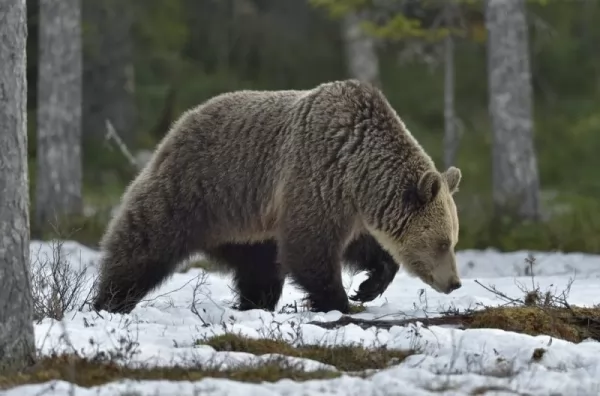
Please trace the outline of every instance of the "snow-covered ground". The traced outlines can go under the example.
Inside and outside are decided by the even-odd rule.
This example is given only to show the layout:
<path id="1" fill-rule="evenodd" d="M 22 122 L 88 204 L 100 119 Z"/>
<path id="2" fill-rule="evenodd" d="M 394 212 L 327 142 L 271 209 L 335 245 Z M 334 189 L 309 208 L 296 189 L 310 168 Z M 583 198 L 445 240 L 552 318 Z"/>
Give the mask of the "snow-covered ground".
<path id="1" fill-rule="evenodd" d="M 74 348 L 81 353 L 95 354 L 100 350 L 117 350 L 120 338 L 137 342 L 138 348 L 129 361 L 166 365 L 219 361 L 226 366 L 268 358 L 233 352 L 216 352 L 209 346 L 198 345 L 197 340 L 231 331 L 252 337 L 282 337 L 294 343 L 356 343 L 402 349 L 419 348 L 420 352 L 398 365 L 381 370 L 366 378 L 344 375 L 336 379 L 301 382 L 283 380 L 276 383 L 250 384 L 223 379 L 207 379 L 197 382 L 143 381 L 121 381 L 93 388 L 81 388 L 62 381 L 23 386 L 6 391 L 5 396 L 52 395 L 116 395 L 123 394 L 148 395 L 349 395 L 507 395 L 511 394 L 544 395 L 600 395 L 600 343 L 593 341 L 574 344 L 544 336 L 535 337 L 492 329 L 461 330 L 449 327 L 423 327 L 419 324 L 387 330 L 362 329 L 354 325 L 335 330 L 326 330 L 305 322 L 334 320 L 340 317 L 340 312 L 318 313 L 285 311 L 278 313 L 259 311 L 239 312 L 230 308 L 234 298 L 229 276 L 192 269 L 186 273 L 177 273 L 165 284 L 146 298 L 130 315 L 99 315 L 89 312 L 70 311 L 60 323 L 47 319 L 35 325 L 36 343 L 43 353 Z M 509 296 L 523 297 L 519 283 L 531 288 L 531 277 L 527 276 L 526 251 L 504 254 L 491 251 L 459 251 L 458 262 L 464 286 L 450 295 L 442 295 L 401 272 L 383 295 L 367 305 L 366 310 L 355 317 L 388 319 L 430 315 L 453 308 L 463 309 L 474 308 L 478 304 L 493 305 L 503 303 L 495 295 L 477 284 L 492 285 Z M 600 303 L 600 256 L 533 252 L 536 262 L 533 267 L 536 282 L 542 290 L 565 290 L 570 278 L 575 278 L 569 296 L 569 303 L 586 306 Z M 66 242 L 62 247 L 72 265 L 87 267 L 91 276 L 95 271 L 99 254 L 72 242 Z M 47 243 L 31 242 L 31 260 L 36 263 L 52 257 L 52 247 Z M 300 305 L 303 293 L 287 284 L 279 307 L 296 302 Z M 348 274 L 344 278 L 350 293 L 365 279 L 364 273 L 353 277 Z M 333 368 L 314 361 L 304 361 L 306 370 Z M 532 354 L 537 347 L 547 349 L 540 362 L 532 362 Z M 197 316 L 191 309 L 195 285 L 204 277 L 196 297 Z M 506 389 L 482 393 L 473 393 L 480 387 Z"/>

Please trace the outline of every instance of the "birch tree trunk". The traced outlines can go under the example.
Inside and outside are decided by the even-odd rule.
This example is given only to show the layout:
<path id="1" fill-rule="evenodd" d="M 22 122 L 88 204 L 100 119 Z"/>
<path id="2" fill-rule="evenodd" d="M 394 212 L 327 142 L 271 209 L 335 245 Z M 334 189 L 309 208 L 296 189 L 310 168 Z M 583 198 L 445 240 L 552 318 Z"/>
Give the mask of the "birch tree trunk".
<path id="1" fill-rule="evenodd" d="M 457 123 L 455 107 L 455 53 L 454 38 L 452 34 L 448 34 L 444 40 L 444 138 L 443 140 L 444 164 L 446 168 L 456 165 L 456 160 L 460 139 L 457 128 Z M 457 7 L 453 0 L 447 0 L 443 10 L 443 15 L 446 27 L 450 28 L 455 26 L 455 21 L 457 13 Z"/>
<path id="2" fill-rule="evenodd" d="M 80 0 L 40 0 L 39 9 L 39 57 L 37 138 L 36 226 L 45 227 L 57 217 L 81 213 L 82 208 L 81 119 L 82 83 L 82 60 L 80 6 Z"/>
<path id="3" fill-rule="evenodd" d="M 380 87 L 379 66 L 379 60 L 375 45 L 375 40 L 366 34 L 360 25 L 364 17 L 357 12 L 351 12 L 344 17 L 343 24 L 343 34 L 345 45 L 348 71 L 351 77 L 363 81 L 371 83 Z"/>
<path id="4" fill-rule="evenodd" d="M 538 168 L 533 139 L 532 96 L 531 74 L 529 61 L 528 32 L 524 0 L 487 0 L 485 12 L 485 21 L 488 34 L 488 74 L 489 106 L 493 132 L 493 146 L 492 150 L 493 164 L 493 199 L 497 210 L 501 212 L 509 210 L 523 219 L 538 219 L 540 214 Z"/>
<path id="5" fill-rule="evenodd" d="M 446 168 L 455 165 L 459 142 L 455 110 L 455 78 L 454 55 L 454 39 L 450 34 L 445 38 L 444 45 L 444 163 Z"/>
<path id="6" fill-rule="evenodd" d="M 26 41 L 27 33 L 25 0 L 1 0 L 0 6 L 0 76 L 0 267 L 0 372 L 9 368 L 19 368 L 33 362 L 35 351 L 33 324 L 33 315 L 29 261 L 29 222 L 28 205 L 29 201 L 27 155 L 26 106 L 27 101 L 26 62 Z"/>

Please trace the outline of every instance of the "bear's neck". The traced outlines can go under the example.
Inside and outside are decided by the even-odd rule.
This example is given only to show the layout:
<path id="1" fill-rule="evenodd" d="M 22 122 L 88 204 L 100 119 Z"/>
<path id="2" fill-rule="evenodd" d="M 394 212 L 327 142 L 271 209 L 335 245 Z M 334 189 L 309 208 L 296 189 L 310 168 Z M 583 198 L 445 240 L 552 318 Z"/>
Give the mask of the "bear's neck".
<path id="1" fill-rule="evenodd" d="M 394 232 L 399 230 L 389 229 L 400 227 L 407 214 L 405 195 L 406 190 L 414 190 L 420 177 L 427 171 L 436 170 L 434 163 L 412 136 L 408 135 L 401 139 L 377 150 L 372 149 L 361 156 L 361 163 L 354 178 L 354 192 L 356 204 L 362 215 L 364 223 L 371 229 Z"/>

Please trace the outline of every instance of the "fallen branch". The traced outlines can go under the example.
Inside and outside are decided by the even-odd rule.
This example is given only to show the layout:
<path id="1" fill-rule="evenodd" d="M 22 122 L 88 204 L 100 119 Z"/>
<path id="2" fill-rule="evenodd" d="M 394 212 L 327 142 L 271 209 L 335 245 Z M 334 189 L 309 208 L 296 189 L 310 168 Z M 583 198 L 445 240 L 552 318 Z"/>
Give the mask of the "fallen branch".
<path id="1" fill-rule="evenodd" d="M 588 338 L 600 341 L 600 313 L 597 308 L 587 308 L 573 307 L 572 309 L 555 307 L 545 308 L 534 306 L 521 306 L 519 307 L 489 307 L 482 310 L 448 316 L 412 318 L 393 320 L 376 320 L 360 319 L 347 316 L 342 316 L 339 320 L 326 322 L 312 321 L 307 323 L 326 329 L 337 329 L 352 324 L 366 330 L 373 327 L 379 329 L 388 330 L 395 326 L 403 327 L 411 324 L 422 323 L 423 327 L 436 326 L 451 326 L 463 330 L 471 328 L 493 328 L 533 335 L 547 335 L 573 342 L 580 342 Z M 526 320 L 520 321 L 525 317 L 531 319 L 533 314 L 534 319 L 540 321 L 540 326 L 529 327 Z M 552 321 L 552 326 L 541 326 L 548 321 Z"/>
<path id="2" fill-rule="evenodd" d="M 309 324 L 321 327 L 327 329 L 336 329 L 351 324 L 358 326 L 365 330 L 372 327 L 388 330 L 394 326 L 404 326 L 421 322 L 425 327 L 432 326 L 457 326 L 460 328 L 464 328 L 472 319 L 472 314 L 460 314 L 456 315 L 428 318 L 415 318 L 392 320 L 371 320 L 354 318 L 349 316 L 342 316 L 339 320 L 326 322 L 315 321 L 307 322 Z"/>

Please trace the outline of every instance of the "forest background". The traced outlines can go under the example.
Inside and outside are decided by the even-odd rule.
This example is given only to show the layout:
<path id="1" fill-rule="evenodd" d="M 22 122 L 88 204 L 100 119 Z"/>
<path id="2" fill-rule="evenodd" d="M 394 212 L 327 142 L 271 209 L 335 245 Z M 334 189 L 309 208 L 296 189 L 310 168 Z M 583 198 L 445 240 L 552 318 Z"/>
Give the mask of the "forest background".
<path id="1" fill-rule="evenodd" d="M 123 191 L 174 120 L 185 110 L 219 93 L 241 89 L 308 89 L 324 82 L 352 77 L 368 80 L 380 86 L 401 118 L 441 169 L 453 163 L 464 172 L 460 192 L 456 195 L 461 223 L 459 249 L 482 248 L 600 252 L 600 9 L 600 0 L 535 0 L 492 6 L 474 0 L 90 0 L 63 2 L 28 2 L 27 82 L 28 86 L 28 156 L 30 177 L 32 238 L 48 238 L 57 234 L 95 247 Z M 65 93 L 56 102 L 49 93 L 58 82 Z M 63 117 L 57 106 L 75 110 Z M 503 97 L 511 103 L 502 109 Z"/>

